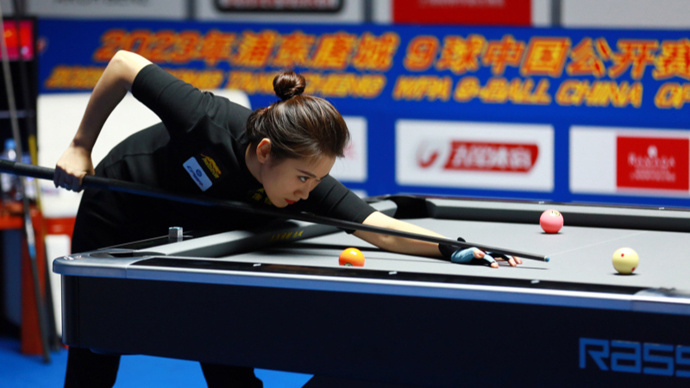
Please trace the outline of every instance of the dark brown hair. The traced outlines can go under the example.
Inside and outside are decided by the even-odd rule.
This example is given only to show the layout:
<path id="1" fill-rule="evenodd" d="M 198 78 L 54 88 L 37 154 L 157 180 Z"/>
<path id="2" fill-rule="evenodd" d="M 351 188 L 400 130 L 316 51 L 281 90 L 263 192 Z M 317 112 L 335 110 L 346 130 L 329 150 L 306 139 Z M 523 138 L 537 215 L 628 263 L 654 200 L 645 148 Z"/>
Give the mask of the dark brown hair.
<path id="1" fill-rule="evenodd" d="M 292 71 L 285 71 L 276 75 L 273 81 L 274 92 L 281 99 L 269 106 L 255 110 L 250 116 L 247 123 L 247 135 L 254 148 L 264 137 L 271 140 L 271 156 L 279 160 L 287 158 L 313 158 L 321 156 L 342 157 L 345 147 L 349 140 L 349 131 L 340 113 L 326 100 L 318 97 L 303 94 L 306 86 L 306 82 L 303 76 Z"/>

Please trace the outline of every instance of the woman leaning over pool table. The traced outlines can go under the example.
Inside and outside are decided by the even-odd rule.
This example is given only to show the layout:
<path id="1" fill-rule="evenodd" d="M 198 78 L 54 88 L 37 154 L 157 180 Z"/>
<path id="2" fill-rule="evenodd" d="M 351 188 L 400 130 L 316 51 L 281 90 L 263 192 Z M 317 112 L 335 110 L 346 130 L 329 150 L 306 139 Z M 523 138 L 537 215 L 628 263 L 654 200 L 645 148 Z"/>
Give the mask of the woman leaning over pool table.
<path id="1" fill-rule="evenodd" d="M 141 56 L 131 52 L 120 51 L 112 58 L 95 87 L 73 140 L 57 163 L 54 185 L 80 192 L 82 178 L 87 174 L 134 182 L 183 194 L 200 195 L 279 208 L 288 207 L 321 215 L 374 226 L 442 237 L 437 233 L 385 215 L 377 211 L 328 174 L 337 157 L 341 157 L 349 138 L 347 126 L 338 111 L 325 99 L 303 94 L 306 84 L 302 76 L 291 71 L 280 72 L 273 81 L 278 100 L 269 106 L 252 111 L 221 97 L 201 91 L 173 76 Z M 86 188 L 82 197 L 73 234 L 72 252 L 81 252 L 162 235 L 172 224 L 190 230 L 227 230 L 261 225 L 271 220 L 226 210 L 180 203 L 106 190 Z M 157 115 L 162 122 L 137 132 L 114 147 L 94 170 L 91 151 L 106 120 L 128 91 Z M 65 382 L 66 387 L 109 387 L 115 383 L 120 356 L 97 354 L 87 349 L 70 347 Z M 362 231 L 353 231 L 354 235 L 382 249 L 401 253 L 446 258 L 456 262 L 480 261 L 498 269 L 497 261 L 476 248 L 457 251 L 449 246 Z M 263 386 L 251 368 L 202 363 L 201 367 L 209 387 L 224 386 Z M 519 258 L 506 257 L 512 267 L 521 263 Z"/>

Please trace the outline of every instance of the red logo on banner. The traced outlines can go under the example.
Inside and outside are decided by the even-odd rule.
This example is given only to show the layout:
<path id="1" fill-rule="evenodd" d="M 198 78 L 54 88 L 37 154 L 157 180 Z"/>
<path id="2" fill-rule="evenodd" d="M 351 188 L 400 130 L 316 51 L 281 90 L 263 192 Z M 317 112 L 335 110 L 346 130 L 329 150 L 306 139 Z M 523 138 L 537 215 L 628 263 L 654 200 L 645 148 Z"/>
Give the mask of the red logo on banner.
<path id="1" fill-rule="evenodd" d="M 434 144 L 424 143 L 419 146 L 417 154 L 418 165 L 422 168 L 430 168 L 435 165 L 439 165 L 443 170 L 464 171 L 496 171 L 522 173 L 528 172 L 535 166 L 539 151 L 537 144 L 490 143 L 484 142 L 452 141 L 449 148 L 447 144 Z"/>
<path id="2" fill-rule="evenodd" d="M 408 0 L 393 0 L 392 5 L 393 22 L 398 23 L 431 24 L 446 24 L 524 26 L 529 26 L 532 22 L 531 18 L 532 0 L 494 1 L 496 0 L 452 1 Z"/>
<path id="3" fill-rule="evenodd" d="M 417 149 L 417 161 L 419 166 L 424 169 L 432 167 L 436 162 L 446 147 L 444 143 L 437 142 L 430 144 L 426 142 L 422 142 Z"/>
<path id="4" fill-rule="evenodd" d="M 617 187 L 622 188 L 654 189 L 661 190 L 689 190 L 690 143 L 689 139 L 668 138 L 617 137 Z"/>

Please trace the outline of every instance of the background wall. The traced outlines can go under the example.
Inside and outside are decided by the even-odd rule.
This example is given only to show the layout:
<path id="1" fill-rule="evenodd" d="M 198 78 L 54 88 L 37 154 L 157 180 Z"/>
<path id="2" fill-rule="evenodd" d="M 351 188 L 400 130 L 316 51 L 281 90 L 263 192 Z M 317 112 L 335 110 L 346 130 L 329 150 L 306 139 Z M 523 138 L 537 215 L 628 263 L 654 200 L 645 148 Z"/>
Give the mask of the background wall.
<path id="1" fill-rule="evenodd" d="M 28 16 L 35 18 L 36 58 L 29 59 L 37 68 L 39 164 L 52 167 L 76 129 L 90 92 L 113 52 L 122 48 L 139 52 L 200 88 L 229 91 L 255 109 L 275 101 L 270 83 L 276 70 L 293 66 L 307 76 L 311 93 L 329 98 L 343 114 L 353 135 L 345 157 L 331 173 L 362 195 L 401 193 L 568 202 L 690 207 L 690 39 L 690 2 L 686 0 L 131 0 L 0 0 L 3 17 Z M 99 143 L 95 161 L 124 136 L 156 119 L 131 97 L 126 100 L 109 122 Z M 8 297 L 0 312 L 18 325 L 19 261 L 19 231 L 4 235 L 4 288 L 0 292 Z M 41 190 L 45 217 L 73 217 L 80 194 L 56 190 L 46 181 Z M 47 260 L 69 252 L 69 238 L 61 234 L 47 237 Z M 0 107 L 0 138 L 9 134 L 9 114 Z M 6 94 L 1 93 L 0 106 L 6 106 Z M 33 117 L 23 108 L 22 119 Z"/>
<path id="2" fill-rule="evenodd" d="M 678 50 L 686 50 L 690 11 L 686 0 L 381 0 L 247 1 L 217 0 L 29 0 L 21 3 L 16 11 L 39 17 L 39 91 L 42 95 L 89 91 L 106 62 L 114 31 L 121 31 L 128 39 L 142 32 L 149 40 L 171 30 L 178 40 L 183 33 L 194 32 L 207 38 L 216 31 L 233 42 L 200 55 L 221 56 L 189 59 L 184 63 L 162 58 L 156 62 L 172 70 L 182 71 L 201 88 L 230 88 L 244 90 L 255 108 L 270 103 L 274 98 L 268 84 L 278 66 L 275 55 L 287 39 L 302 34 L 311 39 L 308 63 L 289 62 L 307 75 L 314 92 L 330 99 L 347 118 L 355 137 L 347 156 L 332 173 L 354 189 L 370 195 L 399 192 L 445 195 L 531 199 L 564 202 L 594 202 L 673 206 L 690 206 L 688 179 L 688 109 L 684 103 L 690 99 L 687 61 L 660 68 L 664 59 L 681 58 Z M 241 46 L 272 35 L 270 64 L 236 60 Z M 352 54 L 340 65 L 313 62 L 317 52 L 327 43 L 343 45 Z M 522 46 L 514 59 L 498 66 L 489 56 L 490 47 L 513 42 Z M 535 54 L 564 56 L 556 67 L 535 69 Z M 388 65 L 377 64 L 372 56 L 379 55 L 385 36 L 398 41 L 389 46 Z M 466 53 L 454 50 L 468 49 L 471 36 L 482 45 L 473 53 L 477 68 L 468 68 Z M 142 42 L 119 46 L 153 55 Z M 0 0 L 4 14 L 15 12 L 14 1 Z M 422 38 L 431 37 L 434 53 L 412 52 L 427 49 Z M 577 65 L 593 66 L 591 61 L 604 67 L 578 73 Z M 417 67 L 409 61 L 422 58 L 430 61 L 426 68 Z"/>
<path id="3" fill-rule="evenodd" d="M 301 2 L 309 3 L 329 9 L 338 8 L 335 14 L 307 12 L 272 13 L 268 12 L 221 12 L 216 5 L 249 4 L 255 3 L 273 4 L 275 9 L 281 4 L 296 3 L 288 0 L 280 1 L 180 0 L 19 0 L 19 11 L 44 18 L 99 18 L 158 19 L 179 20 L 183 19 L 267 22 L 322 23 L 327 22 L 350 23 L 372 22 L 386 24 L 394 23 L 394 10 L 419 6 L 430 9 L 451 8 L 458 10 L 485 10 L 489 12 L 497 12 L 514 5 L 527 9 L 531 17 L 531 25 L 536 27 L 559 26 L 570 28 L 582 27 L 639 29 L 643 28 L 664 29 L 687 29 L 689 25 L 690 8 L 685 0 L 453 0 L 344 0 Z M 4 15 L 13 14 L 16 0 L 0 0 Z"/>

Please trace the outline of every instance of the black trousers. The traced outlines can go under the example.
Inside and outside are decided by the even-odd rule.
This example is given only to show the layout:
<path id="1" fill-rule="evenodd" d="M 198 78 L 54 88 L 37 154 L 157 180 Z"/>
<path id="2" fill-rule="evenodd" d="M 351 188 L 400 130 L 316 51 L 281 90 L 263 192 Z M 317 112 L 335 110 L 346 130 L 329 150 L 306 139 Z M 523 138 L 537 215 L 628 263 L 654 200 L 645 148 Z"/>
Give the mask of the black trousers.
<path id="1" fill-rule="evenodd" d="M 120 355 L 106 355 L 94 353 L 87 349 L 69 347 L 68 360 L 64 388 L 76 388 L 87 387 L 91 388 L 112 387 L 115 383 L 120 361 Z M 224 387 L 256 387 L 261 388 L 264 384 L 255 376 L 253 368 L 239 367 L 215 364 L 200 363 L 203 374 L 209 388 Z"/>

